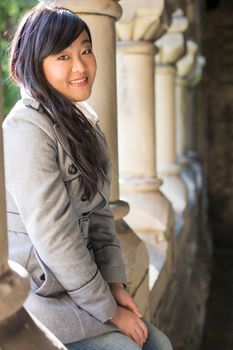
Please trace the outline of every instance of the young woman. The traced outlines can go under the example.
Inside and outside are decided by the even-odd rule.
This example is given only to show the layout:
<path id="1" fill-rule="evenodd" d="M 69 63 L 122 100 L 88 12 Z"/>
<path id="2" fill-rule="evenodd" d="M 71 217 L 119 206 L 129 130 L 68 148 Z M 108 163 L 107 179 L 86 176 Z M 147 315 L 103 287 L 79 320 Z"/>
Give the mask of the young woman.
<path id="1" fill-rule="evenodd" d="M 94 350 L 115 349 L 135 350 L 140 349 L 171 350 L 170 342 L 161 332 L 148 323 L 144 322 L 133 300 L 125 288 L 127 283 L 118 240 L 116 236 L 114 221 L 108 204 L 111 167 L 105 139 L 100 129 L 97 115 L 84 101 L 90 96 L 96 72 L 96 62 L 93 52 L 90 32 L 86 24 L 72 12 L 63 8 L 35 8 L 26 15 L 21 22 L 13 40 L 10 61 L 10 71 L 13 79 L 22 88 L 22 99 L 16 103 L 3 125 L 4 135 L 5 159 L 10 257 L 22 265 L 28 270 L 31 280 L 31 290 L 24 306 L 34 314 L 70 349 Z"/>

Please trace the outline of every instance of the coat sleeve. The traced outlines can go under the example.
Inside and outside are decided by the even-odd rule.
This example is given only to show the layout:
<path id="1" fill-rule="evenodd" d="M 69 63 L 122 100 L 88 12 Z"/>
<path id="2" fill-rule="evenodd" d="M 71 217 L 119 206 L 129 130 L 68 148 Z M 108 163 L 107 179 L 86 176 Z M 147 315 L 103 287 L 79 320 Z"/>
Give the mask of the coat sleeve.
<path id="1" fill-rule="evenodd" d="M 42 261 L 60 283 L 77 305 L 102 322 L 106 322 L 115 312 L 117 306 L 107 284 L 95 263 L 91 258 L 80 231 L 78 216 L 69 198 L 57 161 L 57 145 L 55 139 L 30 121 L 20 120 L 13 121 L 4 122 L 4 137 L 5 159 L 6 183 L 7 189 L 15 201 L 31 241 Z"/>
<path id="2" fill-rule="evenodd" d="M 109 206 L 108 201 L 105 206 L 101 209 L 99 209 L 92 213 L 90 217 L 89 236 L 91 241 L 91 245 L 95 256 L 95 260 L 101 273 L 103 277 L 108 283 L 113 282 L 120 282 L 127 286 L 127 280 L 124 266 L 121 255 L 120 243 L 116 233 L 115 222 Z"/>

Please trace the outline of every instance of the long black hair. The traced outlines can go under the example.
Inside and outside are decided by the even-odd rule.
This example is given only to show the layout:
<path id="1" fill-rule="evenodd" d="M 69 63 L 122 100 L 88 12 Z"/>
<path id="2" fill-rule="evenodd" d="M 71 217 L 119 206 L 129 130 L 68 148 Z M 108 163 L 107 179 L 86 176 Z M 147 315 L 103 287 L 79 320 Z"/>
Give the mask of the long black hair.
<path id="1" fill-rule="evenodd" d="M 24 86 L 25 90 L 40 103 L 44 110 L 44 112 L 52 121 L 57 123 L 69 142 L 72 155 L 81 173 L 85 193 L 89 199 L 97 192 L 97 186 L 99 177 L 103 182 L 105 175 L 105 163 L 95 131 L 93 127 L 78 108 L 63 95 L 51 86 L 47 81 L 43 72 L 42 65 L 44 59 L 50 55 L 56 54 L 68 47 L 85 29 L 91 41 L 91 36 L 90 31 L 87 25 L 81 18 L 71 11 L 62 7 L 48 8 L 42 8 L 38 7 L 31 10 L 24 16 L 12 41 L 9 67 L 12 79 L 19 84 Z"/>

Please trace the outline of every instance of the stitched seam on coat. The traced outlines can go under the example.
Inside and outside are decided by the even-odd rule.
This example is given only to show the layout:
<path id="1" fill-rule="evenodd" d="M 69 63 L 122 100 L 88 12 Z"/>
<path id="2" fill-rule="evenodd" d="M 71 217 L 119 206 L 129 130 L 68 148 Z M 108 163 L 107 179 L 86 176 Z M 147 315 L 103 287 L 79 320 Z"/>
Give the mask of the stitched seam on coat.
<path id="1" fill-rule="evenodd" d="M 80 308 L 76 303 L 74 308 L 74 305 L 70 303 L 71 302 L 66 300 L 66 296 L 62 298 L 61 298 L 66 305 L 73 310 L 79 321 L 82 329 L 83 335 L 86 336 L 86 333 L 84 329 L 82 320 L 77 309 L 77 307 L 79 311 L 80 309 Z M 71 298 L 68 295 L 67 294 L 67 297 Z M 73 302 L 75 303 L 74 300 Z"/>
<path id="2" fill-rule="evenodd" d="M 8 232 L 14 232 L 22 234 L 27 235 L 27 233 L 23 231 L 15 230 L 8 229 Z"/>
<path id="3" fill-rule="evenodd" d="M 29 260 L 30 258 L 32 253 L 33 247 L 33 245 L 32 245 L 29 253 L 27 261 L 25 265 L 25 266 L 26 271 L 28 266 Z"/>
<path id="4" fill-rule="evenodd" d="M 95 278 L 98 273 L 99 269 L 97 267 L 97 270 L 93 277 L 88 281 L 80 287 L 74 290 L 67 291 L 71 293 L 76 291 L 84 287 L 88 284 Z"/>

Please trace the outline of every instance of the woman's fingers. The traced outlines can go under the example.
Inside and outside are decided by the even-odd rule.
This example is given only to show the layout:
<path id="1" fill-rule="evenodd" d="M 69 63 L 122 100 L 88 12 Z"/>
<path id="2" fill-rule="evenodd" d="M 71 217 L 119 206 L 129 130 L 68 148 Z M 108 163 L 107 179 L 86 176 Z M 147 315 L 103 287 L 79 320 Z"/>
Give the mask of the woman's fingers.
<path id="1" fill-rule="evenodd" d="M 139 325 L 142 330 L 143 334 L 143 339 L 144 339 L 143 343 L 145 343 L 148 336 L 148 330 L 146 325 L 139 317 L 138 322 Z"/>
<path id="2" fill-rule="evenodd" d="M 117 328 L 118 327 L 121 332 L 131 338 L 141 347 L 145 342 L 147 338 L 147 328 L 143 321 L 137 316 L 132 312 L 122 307 L 118 306 L 116 313 L 113 316 L 110 322 L 114 324 Z"/>
<path id="3" fill-rule="evenodd" d="M 130 294 L 122 287 L 122 284 L 120 287 L 116 285 L 112 284 L 111 286 L 111 290 L 114 297 L 118 304 L 119 305 L 124 307 L 130 310 L 137 315 L 137 316 L 141 318 L 142 316 L 139 311 L 138 308 Z"/>
<path id="4" fill-rule="evenodd" d="M 140 318 L 143 316 L 141 315 L 137 306 L 131 296 L 130 295 L 128 300 L 127 300 L 128 302 L 126 306 Z"/>
<path id="5" fill-rule="evenodd" d="M 141 329 L 142 328 L 136 328 L 135 331 L 135 335 L 137 339 L 134 341 L 141 347 L 142 347 L 145 341 L 144 339 L 144 335 Z"/>
<path id="6" fill-rule="evenodd" d="M 146 342 L 148 334 L 148 330 L 146 324 L 139 318 L 135 318 L 135 326 L 134 330 L 136 334 L 136 337 L 137 341 L 135 340 L 136 343 L 141 346 Z"/>
<path id="7" fill-rule="evenodd" d="M 144 342 L 143 341 L 142 336 L 136 327 L 135 329 L 134 329 L 130 332 L 127 334 L 126 335 L 130 338 L 140 347 L 142 347 Z"/>

